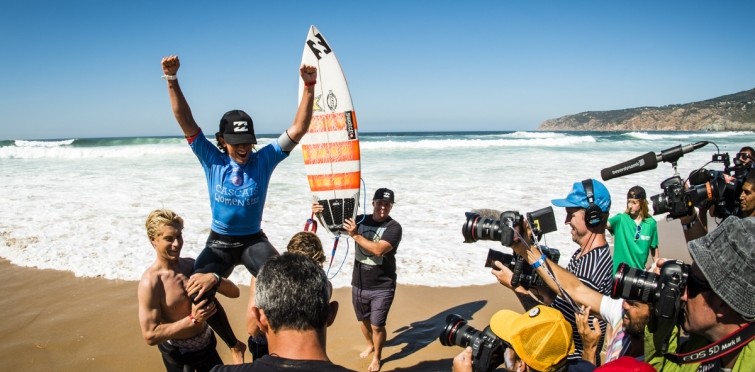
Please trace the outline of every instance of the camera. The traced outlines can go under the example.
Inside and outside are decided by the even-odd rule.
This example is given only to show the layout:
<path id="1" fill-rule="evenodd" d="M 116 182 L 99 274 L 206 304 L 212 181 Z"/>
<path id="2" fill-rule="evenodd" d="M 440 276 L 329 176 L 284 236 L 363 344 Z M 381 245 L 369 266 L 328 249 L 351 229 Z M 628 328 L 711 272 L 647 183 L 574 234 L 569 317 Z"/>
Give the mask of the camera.
<path id="1" fill-rule="evenodd" d="M 693 206 L 692 202 L 686 194 L 682 180 L 679 176 L 674 176 L 663 181 L 660 186 L 663 191 L 661 194 L 654 195 L 650 197 L 652 204 L 654 215 L 665 213 L 671 218 L 677 218 L 691 214 Z"/>
<path id="2" fill-rule="evenodd" d="M 516 286 L 520 285 L 527 289 L 531 287 L 545 287 L 546 285 L 544 281 L 528 263 L 521 256 L 514 254 L 509 254 L 491 249 L 489 249 L 487 258 L 485 263 L 485 267 L 493 267 L 493 261 L 500 261 L 514 273 L 511 282 L 512 286 Z M 552 262 L 558 262 L 560 255 L 560 251 L 544 246 L 539 246 L 540 251 L 548 257 Z"/>
<path id="3" fill-rule="evenodd" d="M 661 322 L 669 322 L 676 325 L 681 305 L 681 297 L 683 296 L 690 270 L 690 266 L 678 260 L 669 260 L 664 263 L 658 274 L 630 267 L 625 263 L 620 264 L 615 275 L 611 297 L 638 301 L 652 305 L 652 310 L 648 325 L 650 332 L 655 332 Z"/>
<path id="4" fill-rule="evenodd" d="M 713 217 L 724 218 L 739 213 L 738 200 L 742 184 L 751 168 L 746 167 L 740 159 L 734 158 L 734 166 L 729 167 L 730 158 L 728 153 L 721 153 L 717 151 L 712 157 L 710 163 L 721 163 L 725 166 L 723 171 L 713 171 L 701 168 L 690 173 L 689 178 L 689 187 L 685 188 L 684 182 L 677 172 L 677 162 L 683 155 L 703 147 L 712 142 L 706 141 L 700 141 L 693 144 L 676 146 L 657 153 L 651 152 L 631 160 L 601 170 L 601 176 L 606 180 L 656 168 L 659 162 L 666 162 L 671 163 L 675 174 L 661 183 L 662 193 L 650 197 L 652 203 L 654 215 L 668 213 L 668 219 L 678 218 L 692 213 L 695 206 L 704 209 L 712 208 Z"/>
<path id="5" fill-rule="evenodd" d="M 662 193 L 651 197 L 654 215 L 668 213 L 668 218 L 677 218 L 691 214 L 694 206 L 704 209 L 713 208 L 713 216 L 720 218 L 725 218 L 738 212 L 738 195 L 741 190 L 738 191 L 738 174 L 734 168 L 729 169 L 729 154 L 714 154 L 711 162 L 723 162 L 725 170 L 721 171 L 710 170 L 702 168 L 693 171 L 688 175 L 689 187 L 685 189 L 682 181 L 679 176 L 672 177 L 661 183 Z M 735 176 L 728 175 L 732 170 Z"/>
<path id="6" fill-rule="evenodd" d="M 439 340 L 443 346 L 460 346 L 464 348 L 468 346 L 472 347 L 472 363 L 474 371 L 485 372 L 492 371 L 504 362 L 504 352 L 506 345 L 504 341 L 499 338 L 491 331 L 488 325 L 482 332 L 467 324 L 467 321 L 457 314 L 449 314 L 446 319 L 446 325 L 439 336 Z"/>
<path id="7" fill-rule="evenodd" d="M 496 219 L 488 217 L 483 217 L 479 214 L 474 212 L 466 212 L 466 221 L 462 228 L 462 232 L 465 244 L 483 240 L 500 241 L 503 246 L 511 246 L 514 239 L 514 229 L 521 227 L 524 220 L 522 215 L 515 211 L 507 211 L 500 214 L 500 218 Z M 528 220 L 532 230 L 532 234 L 538 239 L 544 234 L 557 230 L 554 213 L 551 207 L 547 207 L 526 214 Z"/>
<path id="8" fill-rule="evenodd" d="M 703 169 L 699 169 L 691 173 L 689 178 L 690 184 L 687 192 L 694 205 L 704 209 L 713 208 L 713 215 L 720 218 L 724 218 L 737 213 L 738 203 L 737 180 L 733 177 L 728 176 L 725 172 Z"/>

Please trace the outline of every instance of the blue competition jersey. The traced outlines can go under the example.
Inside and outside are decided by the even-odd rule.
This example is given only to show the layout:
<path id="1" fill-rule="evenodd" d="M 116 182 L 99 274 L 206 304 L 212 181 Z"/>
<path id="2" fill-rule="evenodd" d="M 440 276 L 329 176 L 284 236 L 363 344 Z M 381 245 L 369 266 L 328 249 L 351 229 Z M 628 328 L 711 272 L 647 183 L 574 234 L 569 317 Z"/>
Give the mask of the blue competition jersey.
<path id="1" fill-rule="evenodd" d="M 212 214 L 212 223 L 211 228 L 214 232 L 224 235 L 235 236 L 255 234 L 261 230 L 261 221 L 268 187 L 271 175 L 276 166 L 288 156 L 280 147 L 276 140 L 250 155 L 246 164 L 240 166 L 231 159 L 228 155 L 223 153 L 200 132 L 190 144 L 191 149 L 198 158 L 205 172 L 209 195 Z"/>

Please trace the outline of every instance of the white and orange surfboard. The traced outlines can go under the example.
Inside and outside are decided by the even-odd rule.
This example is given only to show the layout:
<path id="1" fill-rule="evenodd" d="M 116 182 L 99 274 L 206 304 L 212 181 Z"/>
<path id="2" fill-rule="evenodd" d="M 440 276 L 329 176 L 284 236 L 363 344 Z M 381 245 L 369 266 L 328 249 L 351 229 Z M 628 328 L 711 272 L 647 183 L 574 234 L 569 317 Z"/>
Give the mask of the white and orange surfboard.
<path id="1" fill-rule="evenodd" d="M 302 57 L 302 64 L 312 65 L 318 68 L 312 119 L 308 132 L 301 141 L 301 145 L 308 182 L 313 196 L 313 201 L 322 204 L 325 210 L 319 217 L 320 223 L 335 235 L 343 231 L 342 223 L 345 219 L 356 217 L 359 202 L 361 171 L 359 139 L 357 122 L 347 82 L 340 65 L 331 46 L 315 26 L 311 26 L 308 33 Z M 303 82 L 299 80 L 299 98 L 304 88 Z"/>

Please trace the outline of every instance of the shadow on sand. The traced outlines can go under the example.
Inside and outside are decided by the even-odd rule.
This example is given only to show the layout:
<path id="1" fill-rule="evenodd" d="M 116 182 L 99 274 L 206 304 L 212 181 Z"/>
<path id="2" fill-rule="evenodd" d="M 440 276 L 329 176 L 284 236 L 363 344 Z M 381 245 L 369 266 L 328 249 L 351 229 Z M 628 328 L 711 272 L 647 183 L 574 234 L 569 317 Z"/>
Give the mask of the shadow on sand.
<path id="1" fill-rule="evenodd" d="M 436 341 L 446 325 L 446 317 L 450 314 L 457 314 L 467 320 L 473 319 L 473 315 L 484 307 L 488 301 L 481 300 L 467 303 L 450 308 L 422 321 L 413 322 L 396 330 L 396 336 L 386 341 L 386 346 L 396 346 L 405 344 L 400 351 L 389 356 L 382 361 L 383 364 L 406 357 Z M 450 369 L 452 362 L 452 358 L 435 361 L 424 361 L 412 367 L 394 369 L 397 371 L 434 371 Z"/>

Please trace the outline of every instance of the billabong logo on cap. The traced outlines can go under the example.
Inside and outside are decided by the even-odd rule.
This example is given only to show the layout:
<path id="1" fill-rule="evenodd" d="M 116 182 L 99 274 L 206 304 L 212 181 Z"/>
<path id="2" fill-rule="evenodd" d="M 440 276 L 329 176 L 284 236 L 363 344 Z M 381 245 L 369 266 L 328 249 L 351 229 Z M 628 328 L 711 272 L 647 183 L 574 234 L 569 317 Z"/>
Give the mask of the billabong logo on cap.
<path id="1" fill-rule="evenodd" d="M 529 317 L 533 318 L 539 315 L 540 313 L 540 308 L 536 307 L 532 308 L 528 313 Z"/>
<path id="2" fill-rule="evenodd" d="M 248 126 L 247 121 L 237 121 L 233 122 L 233 131 L 234 133 L 243 132 L 248 132 Z"/>

